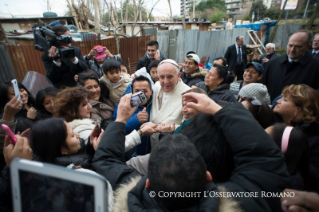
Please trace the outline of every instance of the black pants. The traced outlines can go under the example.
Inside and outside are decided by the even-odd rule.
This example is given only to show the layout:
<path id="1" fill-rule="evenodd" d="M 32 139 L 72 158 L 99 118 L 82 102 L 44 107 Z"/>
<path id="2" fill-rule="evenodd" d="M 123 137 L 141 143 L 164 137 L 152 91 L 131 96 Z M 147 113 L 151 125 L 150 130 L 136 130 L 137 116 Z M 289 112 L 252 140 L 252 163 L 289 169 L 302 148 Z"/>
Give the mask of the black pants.
<path id="1" fill-rule="evenodd" d="M 239 80 L 243 80 L 244 66 L 244 64 L 242 63 L 240 64 L 236 64 L 235 69 L 235 73 L 237 77 L 237 81 Z"/>

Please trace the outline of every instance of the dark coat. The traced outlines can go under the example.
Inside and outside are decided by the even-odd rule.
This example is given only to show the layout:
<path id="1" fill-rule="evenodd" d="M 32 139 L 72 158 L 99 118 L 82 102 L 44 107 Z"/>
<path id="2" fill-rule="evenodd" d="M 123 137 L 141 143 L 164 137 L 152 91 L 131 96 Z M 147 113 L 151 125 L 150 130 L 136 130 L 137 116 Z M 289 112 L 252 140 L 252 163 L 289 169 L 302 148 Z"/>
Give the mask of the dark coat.
<path id="1" fill-rule="evenodd" d="M 136 71 L 142 68 L 142 66 L 143 68 L 144 66 L 149 74 L 149 66 L 152 60 L 148 57 L 148 53 L 146 52 L 144 56 L 140 58 L 139 59 L 137 63 L 136 70 Z M 160 59 L 161 61 L 167 59 L 160 51 Z"/>
<path id="2" fill-rule="evenodd" d="M 233 94 L 229 89 L 230 85 L 225 83 L 219 86 L 214 90 L 213 91 L 209 91 L 209 89 L 205 84 L 205 82 L 201 82 L 196 84 L 196 87 L 198 87 L 202 89 L 206 92 L 207 92 L 208 96 L 216 102 L 216 101 L 221 100 L 229 102 L 237 102 L 237 101 Z"/>
<path id="3" fill-rule="evenodd" d="M 266 53 L 260 56 L 260 58 L 256 60 L 254 60 L 254 62 L 258 62 L 258 63 L 262 64 L 262 65 L 265 70 L 268 65 L 269 63 L 270 62 L 264 63 L 263 60 L 266 56 L 267 59 L 269 59 L 269 61 L 275 58 L 281 56 L 279 55 L 275 52 L 273 52 L 273 53 L 269 55 Z"/>
<path id="4" fill-rule="evenodd" d="M 234 44 L 230 46 L 229 46 L 226 51 L 224 56 L 227 60 L 228 66 L 229 67 L 228 70 L 230 71 L 234 71 L 235 73 L 235 69 L 237 61 L 237 52 L 236 45 Z M 242 52 L 243 66 L 241 67 L 245 67 L 246 63 L 247 65 L 247 60 L 246 45 L 242 45 Z"/>
<path id="5" fill-rule="evenodd" d="M 75 75 L 88 69 L 86 62 L 83 57 L 81 51 L 78 47 L 73 46 L 75 52 L 75 56 L 78 58 L 78 63 L 74 65 L 71 59 L 67 59 L 61 60 L 61 65 L 60 67 L 56 65 L 53 61 L 48 55 L 48 53 L 44 53 L 41 57 L 41 59 L 44 65 L 46 72 L 46 77 L 51 80 L 51 81 L 55 86 L 55 87 L 59 88 L 62 86 L 67 86 L 72 87 L 76 86 L 76 82 L 74 81 L 74 77 Z"/>
<path id="6" fill-rule="evenodd" d="M 1 171 L 0 180 L 0 211 L 7 212 L 12 212 L 13 210 L 11 186 L 11 184 L 10 169 L 7 167 L 3 167 L 5 168 Z"/>
<path id="7" fill-rule="evenodd" d="M 243 107 L 239 102 L 223 108 L 214 115 L 214 120 L 219 126 L 233 151 L 235 168 L 228 182 L 217 184 L 213 182 L 207 183 L 206 188 L 210 191 L 217 191 L 217 185 L 221 185 L 226 187 L 227 191 L 236 192 L 257 192 L 259 197 L 253 198 L 237 197 L 234 199 L 240 202 L 240 207 L 245 211 L 282 211 L 279 198 L 268 198 L 262 197 L 261 191 L 270 192 L 280 192 L 285 189 L 289 176 L 284 158 L 279 149 L 273 141 L 264 130 L 256 121 L 250 112 Z M 113 189 L 120 185 L 130 183 L 132 178 L 141 176 L 138 172 L 127 166 L 124 159 L 125 149 L 125 124 L 120 122 L 114 122 L 109 125 L 104 134 L 94 157 L 92 164 L 98 173 L 104 176 L 110 183 Z M 136 211 L 162 209 L 149 195 L 150 190 L 145 188 L 145 183 L 146 177 L 144 177 L 128 191 L 127 200 L 130 211 Z M 198 208 L 202 208 L 206 207 L 206 211 L 217 211 L 218 205 L 218 198 L 208 198 L 202 197 L 200 204 L 196 206 L 197 210 L 193 208 L 182 211 L 198 211 Z M 122 200 L 120 204 L 125 205 Z"/>
<path id="8" fill-rule="evenodd" d="M 318 52 L 316 55 L 313 56 L 319 58 L 319 54 Z M 308 50 L 308 52 L 312 54 L 312 50 Z"/>
<path id="9" fill-rule="evenodd" d="M 315 123 L 306 123 L 299 126 L 302 131 L 306 134 L 308 139 L 310 152 L 310 158 L 309 175 L 307 180 L 306 181 L 306 190 L 309 191 L 314 191 L 318 193 L 319 193 L 319 124 L 314 122 Z"/>
<path id="10" fill-rule="evenodd" d="M 319 59 L 314 57 L 307 51 L 304 56 L 297 61 L 299 62 L 293 63 L 289 63 L 287 54 L 275 58 L 270 61 L 266 69 L 261 82 L 267 86 L 269 94 L 271 98 L 271 102 L 278 96 L 280 95 L 284 87 L 293 84 L 305 84 L 315 89 L 319 89 Z"/>
<path id="11" fill-rule="evenodd" d="M 208 71 L 207 69 L 204 69 L 200 67 L 199 68 L 197 71 L 190 75 L 186 77 L 186 73 L 184 72 L 182 72 L 181 77 L 182 81 L 187 85 L 190 87 L 193 85 L 194 85 L 200 82 L 204 81 L 206 75 Z"/>

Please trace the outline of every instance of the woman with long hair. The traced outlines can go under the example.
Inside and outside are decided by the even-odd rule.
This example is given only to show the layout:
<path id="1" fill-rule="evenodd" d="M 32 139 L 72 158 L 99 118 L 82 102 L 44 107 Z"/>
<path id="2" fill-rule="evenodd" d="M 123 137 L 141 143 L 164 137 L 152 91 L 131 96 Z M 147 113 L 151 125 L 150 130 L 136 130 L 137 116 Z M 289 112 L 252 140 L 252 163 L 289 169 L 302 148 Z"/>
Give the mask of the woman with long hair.
<path id="1" fill-rule="evenodd" d="M 204 82 L 197 83 L 195 86 L 201 88 L 205 91 L 206 91 L 209 97 L 215 101 L 221 100 L 231 102 L 236 102 L 236 100 L 233 94 L 229 91 L 230 85 L 233 81 L 235 77 L 235 75 L 233 71 L 228 71 L 228 66 L 224 66 L 214 62 L 213 66 L 209 72 L 207 73 L 206 78 Z"/>
<path id="2" fill-rule="evenodd" d="M 37 111 L 35 107 L 35 104 L 34 99 L 31 94 L 25 87 L 25 86 L 20 83 L 18 83 L 18 84 L 21 100 L 22 101 L 20 105 L 21 109 L 18 113 L 15 114 L 15 120 L 17 121 L 16 128 L 16 132 L 22 132 L 29 128 L 37 119 Z M 0 97 L 1 101 L 0 106 L 0 112 L 2 118 L 5 106 L 15 95 L 11 81 L 6 81 L 6 82 L 0 84 Z"/>
<path id="3" fill-rule="evenodd" d="M 38 91 L 35 101 L 37 110 L 38 110 L 38 119 L 40 119 L 51 118 L 54 112 L 54 99 L 59 90 L 57 88 L 53 87 L 47 87 Z"/>
<path id="4" fill-rule="evenodd" d="M 308 139 L 310 151 L 310 160 L 309 175 L 307 179 L 307 190 L 313 190 L 319 192 L 319 129 L 319 93 L 315 90 L 307 85 L 301 84 L 299 85 L 293 85 L 287 86 L 283 89 L 282 93 L 283 97 L 279 99 L 273 109 L 274 113 L 276 114 L 277 122 L 282 122 L 289 126 L 298 127 L 305 133 Z"/>
<path id="5" fill-rule="evenodd" d="M 288 171 L 290 175 L 290 179 L 287 188 L 301 190 L 305 189 L 305 186 L 309 169 L 310 155 L 308 140 L 306 135 L 297 127 L 288 126 L 282 123 L 277 123 L 274 125 L 269 127 L 265 130 L 275 142 L 281 150 L 282 154 L 284 155 Z"/>

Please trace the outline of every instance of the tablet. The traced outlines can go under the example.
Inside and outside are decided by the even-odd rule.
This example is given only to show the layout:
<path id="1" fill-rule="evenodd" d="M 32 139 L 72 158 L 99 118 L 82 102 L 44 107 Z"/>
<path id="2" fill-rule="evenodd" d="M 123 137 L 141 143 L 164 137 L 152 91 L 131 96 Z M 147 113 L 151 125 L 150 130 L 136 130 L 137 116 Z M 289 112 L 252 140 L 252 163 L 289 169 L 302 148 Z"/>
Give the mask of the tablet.
<path id="1" fill-rule="evenodd" d="M 94 175 L 73 170 L 50 164 L 37 162 L 21 159 L 13 159 L 10 166 L 12 193 L 15 212 L 35 212 L 39 211 L 46 212 L 59 211 L 67 212 L 71 211 L 84 212 L 103 212 L 108 210 L 107 199 L 107 184 L 105 178 L 99 175 Z"/>

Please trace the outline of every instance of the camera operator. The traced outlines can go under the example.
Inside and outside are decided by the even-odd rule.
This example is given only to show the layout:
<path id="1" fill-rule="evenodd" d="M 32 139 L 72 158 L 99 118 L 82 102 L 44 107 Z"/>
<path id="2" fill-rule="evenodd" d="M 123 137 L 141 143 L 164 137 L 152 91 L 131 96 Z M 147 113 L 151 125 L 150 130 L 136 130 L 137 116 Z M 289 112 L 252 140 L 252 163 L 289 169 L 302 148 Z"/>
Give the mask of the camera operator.
<path id="1" fill-rule="evenodd" d="M 52 46 L 49 51 L 50 52 L 46 52 L 41 56 L 46 72 L 47 78 L 51 80 L 55 87 L 59 88 L 62 86 L 70 86 L 68 87 L 76 86 L 76 82 L 74 81 L 74 77 L 77 73 L 85 71 L 88 68 L 85 61 L 79 48 L 74 46 L 71 47 L 71 42 L 67 43 L 60 41 L 58 48 L 63 49 L 73 48 L 74 50 L 75 57 L 71 58 L 61 59 L 57 57 L 58 55 L 57 46 Z M 70 36 L 70 32 L 68 28 L 64 26 L 59 24 L 60 25 L 55 25 L 52 29 L 57 36 L 66 35 Z"/>

